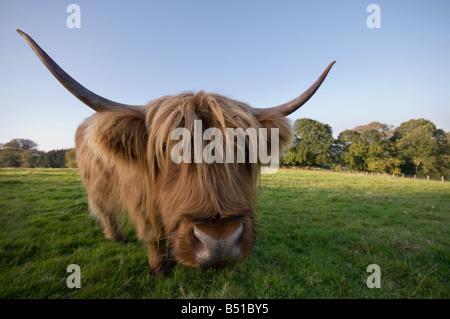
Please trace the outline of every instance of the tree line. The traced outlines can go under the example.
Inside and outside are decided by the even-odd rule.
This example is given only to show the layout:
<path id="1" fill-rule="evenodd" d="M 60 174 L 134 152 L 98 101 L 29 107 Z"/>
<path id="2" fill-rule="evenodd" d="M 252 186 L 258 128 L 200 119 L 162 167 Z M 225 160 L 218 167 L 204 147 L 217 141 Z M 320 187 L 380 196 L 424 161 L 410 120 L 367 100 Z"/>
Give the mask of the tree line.
<path id="1" fill-rule="evenodd" d="M 332 134 L 332 129 L 329 125 L 310 119 L 303 118 L 295 121 L 293 129 L 294 133 L 293 143 L 281 155 L 280 164 L 285 166 L 320 167 L 328 167 L 335 170 L 343 170 L 426 176 L 450 176 L 450 133 L 438 128 L 431 121 L 423 119 L 413 119 L 403 123 L 396 127 L 378 122 L 373 122 L 350 129 L 345 130 L 335 139 Z"/>
<path id="2" fill-rule="evenodd" d="M 427 176 L 450 176 L 450 133 L 438 128 L 431 121 L 423 119 L 414 119 L 401 123 L 398 127 L 378 122 L 373 122 L 350 129 L 345 130 L 335 139 L 330 125 L 306 118 L 295 120 L 293 127 L 294 137 L 292 144 L 283 151 L 280 157 L 280 165 L 284 166 L 315 167 L 325 167 L 340 171 L 344 170 Z M 0 167 L 45 167 L 54 168 L 67 167 L 72 168 L 76 167 L 75 149 L 69 149 L 53 150 L 48 152 L 38 151 L 36 142 L 26 139 L 14 139 L 5 144 L 0 144 Z"/>
<path id="3" fill-rule="evenodd" d="M 75 149 L 68 149 L 52 150 L 48 152 L 41 151 L 37 149 L 37 145 L 34 141 L 27 139 L 14 139 L 4 144 L 0 144 L 0 167 L 18 167 L 33 168 L 37 167 L 48 168 L 76 168 Z"/>

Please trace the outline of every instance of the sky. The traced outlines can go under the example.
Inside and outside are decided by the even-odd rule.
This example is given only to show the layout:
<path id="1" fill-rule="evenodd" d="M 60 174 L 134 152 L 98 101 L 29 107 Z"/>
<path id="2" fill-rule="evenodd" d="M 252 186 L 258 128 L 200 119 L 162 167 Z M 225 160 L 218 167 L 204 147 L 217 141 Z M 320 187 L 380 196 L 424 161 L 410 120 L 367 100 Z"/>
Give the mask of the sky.
<path id="1" fill-rule="evenodd" d="M 288 117 L 292 122 L 300 118 L 309 118 L 331 125 L 335 137 L 344 130 L 375 121 L 397 126 L 411 119 L 424 118 L 432 121 L 439 128 L 450 132 L 450 1 L 435 0 L 407 1 L 356 0 L 278 1 L 235 0 L 95 1 L 1 0 L 0 5 L 0 144 L 15 138 L 33 139 L 43 151 L 73 147 L 76 127 L 94 112 L 64 89 L 41 63 L 16 30 L 18 28 L 29 34 L 66 72 L 92 91 L 108 99 L 129 104 L 143 104 L 161 96 L 189 91 L 215 92 L 245 102 L 254 107 L 269 107 L 281 104 L 295 98 L 313 83 L 331 61 L 337 61 L 324 83 L 309 102 Z M 80 7 L 80 28 L 69 28 L 67 7 L 73 3 Z M 380 28 L 368 28 L 366 20 L 372 13 L 366 11 L 371 3 L 380 7 Z"/>

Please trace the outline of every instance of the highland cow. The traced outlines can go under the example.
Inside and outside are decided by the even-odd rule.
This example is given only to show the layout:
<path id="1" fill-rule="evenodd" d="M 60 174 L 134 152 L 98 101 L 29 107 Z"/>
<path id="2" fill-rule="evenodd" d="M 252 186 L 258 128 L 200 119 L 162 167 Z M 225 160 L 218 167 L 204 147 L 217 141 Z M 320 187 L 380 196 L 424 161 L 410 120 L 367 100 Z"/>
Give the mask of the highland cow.
<path id="1" fill-rule="evenodd" d="M 148 259 L 151 270 L 156 273 L 165 273 L 169 268 L 170 261 L 174 260 L 184 265 L 195 267 L 225 263 L 241 259 L 251 252 L 255 239 L 255 218 L 257 183 L 261 167 L 261 161 L 208 163 L 184 162 L 175 163 L 170 155 L 176 142 L 171 137 L 175 129 L 183 128 L 194 134 L 194 121 L 202 120 L 202 131 L 217 127 L 225 137 L 227 128 L 246 130 L 250 128 L 267 128 L 270 136 L 270 129 L 278 128 L 279 147 L 285 146 L 291 138 L 291 128 L 286 117 L 307 102 L 323 82 L 334 62 L 330 64 L 315 83 L 301 95 L 290 102 L 270 108 L 254 108 L 244 103 L 220 95 L 201 92 L 162 97 L 141 106 L 123 104 L 108 100 L 88 90 L 73 79 L 52 60 L 27 34 L 18 30 L 48 69 L 64 87 L 96 112 L 79 126 L 76 133 L 76 155 L 80 174 L 88 196 L 90 211 L 100 219 L 107 239 L 122 242 L 126 241 L 117 219 L 118 212 L 127 212 L 136 226 L 138 236 L 148 247 Z"/>

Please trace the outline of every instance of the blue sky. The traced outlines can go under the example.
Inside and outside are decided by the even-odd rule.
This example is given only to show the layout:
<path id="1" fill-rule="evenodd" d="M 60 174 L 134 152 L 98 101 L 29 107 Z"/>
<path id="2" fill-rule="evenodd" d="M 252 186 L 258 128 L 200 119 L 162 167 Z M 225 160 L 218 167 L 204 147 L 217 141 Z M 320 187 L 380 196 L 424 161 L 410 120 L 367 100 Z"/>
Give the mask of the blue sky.
<path id="1" fill-rule="evenodd" d="M 93 1 L 1 0 L 0 5 L 0 112 L 0 144 L 15 138 L 30 138 L 43 150 L 73 147 L 76 127 L 94 112 L 66 91 L 45 68 L 15 30 L 19 28 L 28 33 L 57 63 L 82 84 L 94 92 L 112 100 L 132 104 L 143 104 L 160 96 L 188 91 L 216 92 L 245 102 L 255 107 L 268 107 L 283 103 L 297 96 L 312 84 L 331 60 L 337 61 L 325 82 L 313 98 L 288 118 L 293 120 L 306 117 L 331 125 L 335 136 L 344 130 L 373 121 L 396 125 L 413 118 L 427 118 L 446 131 L 450 131 L 450 1 L 364 1 L 358 0 L 336 1 L 252 1 L 248 0 L 120 1 Z M 66 7 L 73 2 L 81 7 L 81 29 L 68 29 Z M 381 29 L 368 29 L 366 7 L 373 2 L 381 7 Z"/>

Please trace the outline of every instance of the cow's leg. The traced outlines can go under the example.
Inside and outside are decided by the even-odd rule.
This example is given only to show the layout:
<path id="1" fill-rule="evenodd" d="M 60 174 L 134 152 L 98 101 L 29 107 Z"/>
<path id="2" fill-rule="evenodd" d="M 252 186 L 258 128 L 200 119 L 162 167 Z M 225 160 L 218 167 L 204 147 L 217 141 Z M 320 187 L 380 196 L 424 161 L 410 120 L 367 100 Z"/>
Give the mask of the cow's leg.
<path id="1" fill-rule="evenodd" d="M 101 216 L 102 222 L 104 226 L 104 230 L 105 238 L 118 242 L 122 243 L 126 243 L 126 238 L 124 234 L 121 229 L 117 219 L 117 214 L 113 215 L 106 214 Z"/>
<path id="2" fill-rule="evenodd" d="M 148 219 L 142 217 L 136 225 L 137 227 L 137 232 L 140 239 L 147 244 L 148 248 L 148 258 L 149 266 L 153 273 L 157 274 L 166 275 L 170 272 L 171 264 L 169 260 L 169 255 L 165 240 L 158 241 L 153 230 L 151 223 Z"/>
<path id="3" fill-rule="evenodd" d="M 171 268 L 171 264 L 169 258 L 168 253 L 165 242 L 153 242 L 148 244 L 148 257 L 149 265 L 151 269 L 155 274 L 162 275 L 168 275 Z"/>
<path id="4" fill-rule="evenodd" d="M 103 225 L 104 229 L 105 238 L 118 242 L 124 243 L 126 242 L 126 238 L 121 229 L 117 217 L 117 213 L 108 211 L 103 205 L 94 203 L 90 200 L 90 206 L 91 212 L 95 215 L 99 217 Z"/>

